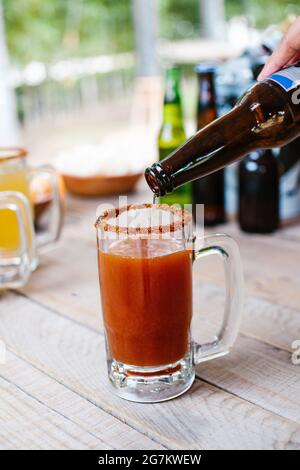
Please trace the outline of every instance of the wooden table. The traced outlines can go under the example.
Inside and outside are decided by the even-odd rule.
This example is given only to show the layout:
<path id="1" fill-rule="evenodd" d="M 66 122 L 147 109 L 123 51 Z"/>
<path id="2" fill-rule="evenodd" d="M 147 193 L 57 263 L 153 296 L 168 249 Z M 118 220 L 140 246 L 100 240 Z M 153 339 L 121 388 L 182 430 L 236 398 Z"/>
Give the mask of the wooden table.
<path id="1" fill-rule="evenodd" d="M 7 363 L 0 366 L 0 448 L 69 449 L 300 449 L 300 365 L 292 365 L 292 343 L 300 338 L 300 226 L 285 229 L 272 236 L 249 236 L 240 233 L 234 225 L 229 224 L 219 229 L 233 235 L 239 243 L 244 263 L 246 294 L 243 322 L 238 340 L 230 355 L 201 365 L 197 370 L 197 378 L 191 390 L 177 399 L 160 404 L 135 404 L 120 399 L 112 394 L 107 384 L 103 331 L 101 319 L 97 273 L 95 235 L 93 225 L 96 207 L 99 201 L 68 198 L 68 209 L 63 236 L 57 247 L 40 258 L 40 266 L 26 287 L 16 292 L 7 292 L 0 297 L 0 339 L 7 344 Z M 215 260 L 208 260 L 199 266 L 196 274 L 202 285 L 198 290 L 201 308 L 195 315 L 196 336 L 208 337 L 215 330 L 221 314 L 223 297 L 222 273 L 214 264 Z M 142 184 L 133 200 L 148 200 Z"/>

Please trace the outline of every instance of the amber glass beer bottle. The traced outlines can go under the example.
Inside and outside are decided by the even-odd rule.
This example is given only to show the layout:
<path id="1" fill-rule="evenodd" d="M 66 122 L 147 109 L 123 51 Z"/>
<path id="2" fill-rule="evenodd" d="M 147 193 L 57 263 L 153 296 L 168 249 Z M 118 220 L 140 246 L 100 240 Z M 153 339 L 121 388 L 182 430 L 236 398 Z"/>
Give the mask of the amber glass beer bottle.
<path id="1" fill-rule="evenodd" d="M 162 195 L 171 192 L 183 184 L 212 173 L 239 159 L 253 150 L 267 148 L 280 147 L 293 140 L 300 134 L 300 62 L 274 74 L 267 79 L 254 85 L 241 97 L 234 108 L 227 114 L 221 117 L 202 129 L 164 160 L 145 170 L 145 176 L 150 187 L 156 195 Z"/>
<path id="2" fill-rule="evenodd" d="M 277 159 L 272 150 L 258 150 L 250 153 L 239 165 L 239 223 L 242 230 L 246 232 L 255 233 L 270 233 L 276 230 L 279 225 L 279 168 Z"/>
<path id="3" fill-rule="evenodd" d="M 192 185 L 193 191 L 193 204 L 204 204 L 204 221 L 206 225 L 215 225 L 225 222 L 224 193 L 224 169 L 194 181 Z M 196 67 L 196 71 L 198 75 L 198 97 L 197 120 L 197 129 L 200 130 L 217 118 L 216 92 L 215 89 L 215 66 L 202 64 Z"/>
<path id="4" fill-rule="evenodd" d="M 163 119 L 162 126 L 160 130 L 158 138 L 159 160 L 164 160 L 168 155 L 174 151 L 186 140 L 186 136 L 184 128 L 182 106 L 180 88 L 180 69 L 175 66 L 166 69 L 164 102 L 163 111 Z M 160 199 L 160 203 L 166 203 L 171 205 L 176 203 L 182 205 L 191 203 L 192 196 L 191 193 L 192 189 L 190 184 L 186 184 L 177 189 L 176 191 L 171 194 L 162 195 Z"/>

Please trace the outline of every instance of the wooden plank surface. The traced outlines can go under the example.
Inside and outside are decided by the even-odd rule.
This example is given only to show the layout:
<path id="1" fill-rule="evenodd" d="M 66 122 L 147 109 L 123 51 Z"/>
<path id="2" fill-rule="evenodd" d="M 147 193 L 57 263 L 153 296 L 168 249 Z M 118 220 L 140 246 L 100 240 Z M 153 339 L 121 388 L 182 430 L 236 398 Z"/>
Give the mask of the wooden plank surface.
<path id="1" fill-rule="evenodd" d="M 98 333 L 48 311 L 21 298 L 17 299 L 11 295 L 2 300 L 5 312 L 2 316 L 0 335 L 6 342 L 10 350 L 52 378 L 109 413 L 123 420 L 141 433 L 169 448 L 300 448 L 300 427 L 292 398 L 281 395 L 281 390 L 275 390 L 278 396 L 277 413 L 267 411 L 267 404 L 257 405 L 255 394 L 247 395 L 246 399 L 240 398 L 218 386 L 219 380 L 213 385 L 213 376 L 209 374 L 210 364 L 202 365 L 200 373 L 210 384 L 200 381 L 196 382 L 191 392 L 175 400 L 157 405 L 147 405 L 133 404 L 119 399 L 111 394 L 107 384 L 104 345 Z M 278 381 L 280 381 L 280 374 L 286 378 L 287 358 L 280 359 L 270 357 L 271 365 L 278 363 Z M 262 372 L 260 366 L 255 370 L 256 357 L 253 363 L 253 382 Z M 280 405 L 280 400 L 288 399 L 290 417 L 285 416 L 286 408 Z M 235 370 L 242 382 L 243 372 L 236 363 Z M 272 386 L 271 382 L 264 385 L 267 395 Z M 239 386 L 239 396 L 243 397 L 243 382 Z M 298 399 L 299 394 L 298 385 L 295 390 Z M 18 323 L 18 330 L 12 326 Z"/>
<path id="2" fill-rule="evenodd" d="M 19 403 L 20 412 L 14 416 L 13 411 L 8 422 L 8 427 L 3 428 L 3 436 L 0 429 L 0 446 L 5 447 L 7 435 L 12 435 L 11 441 L 17 443 L 19 448 L 27 447 L 38 448 L 56 447 L 61 448 L 130 449 L 159 449 L 164 448 L 158 443 L 153 441 L 104 411 L 98 406 L 83 398 L 45 373 L 40 371 L 13 353 L 8 352 L 7 363 L 0 368 L 0 389 L 8 389 L 11 398 L 7 404 L 4 395 L 3 409 L 1 406 L 0 415 L 2 420 L 8 419 L 9 411 L 8 404 L 12 405 L 15 399 Z M 52 420 L 62 432 L 58 435 L 60 439 L 56 437 L 56 429 L 51 426 Z M 32 428 L 35 435 L 26 432 Z M 41 421 L 41 426 L 37 425 Z"/>
<path id="3" fill-rule="evenodd" d="M 94 449 L 112 449 L 111 445 L 104 442 L 91 433 L 83 429 L 78 425 L 68 419 L 62 414 L 58 413 L 41 403 L 35 398 L 26 393 L 20 389 L 13 383 L 0 377 L 1 402 L 0 417 L 0 448 L 5 449 Z"/>
<path id="4" fill-rule="evenodd" d="M 33 274 L 28 285 L 18 293 L 7 293 L 0 297 L 0 339 L 5 341 L 8 349 L 7 365 L 0 366 L 0 395 L 6 408 L 0 411 L 0 448 L 88 448 L 203 449 L 300 449 L 300 367 L 291 363 L 292 342 L 300 338 L 300 253 L 299 249 L 300 229 L 287 228 L 272 237 L 250 236 L 240 233 L 233 223 L 219 228 L 235 237 L 240 246 L 244 264 L 246 283 L 246 296 L 241 333 L 231 355 L 202 365 L 197 370 L 198 378 L 190 392 L 173 401 L 152 405 L 133 404 L 115 397 L 107 384 L 105 356 L 97 271 L 94 223 L 97 199 L 87 201 L 70 197 L 63 238 L 56 248 L 41 256 L 39 269 Z M 224 298 L 222 272 L 213 256 L 196 266 L 195 312 L 193 324 L 196 339 L 207 341 L 219 328 Z M 145 193 L 141 184 L 141 190 L 132 197 L 132 201 L 141 200 Z"/>

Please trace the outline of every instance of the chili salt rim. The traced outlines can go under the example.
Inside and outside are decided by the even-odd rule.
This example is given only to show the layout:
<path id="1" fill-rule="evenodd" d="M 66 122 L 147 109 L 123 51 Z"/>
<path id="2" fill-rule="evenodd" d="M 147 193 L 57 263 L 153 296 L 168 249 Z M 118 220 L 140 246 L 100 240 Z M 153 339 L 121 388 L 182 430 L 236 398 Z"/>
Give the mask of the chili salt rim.
<path id="1" fill-rule="evenodd" d="M 158 234 L 162 233 L 175 232 L 184 228 L 192 219 L 191 213 L 181 208 L 177 208 L 166 204 L 157 204 L 145 203 L 143 204 L 131 204 L 117 208 L 106 210 L 99 216 L 95 224 L 95 229 L 101 229 L 106 232 L 111 232 L 119 234 L 150 234 L 154 233 Z M 167 211 L 179 216 L 180 220 L 175 221 L 168 225 L 163 225 L 151 227 L 126 227 L 118 225 L 112 225 L 109 223 L 109 219 L 116 218 L 121 214 L 125 212 L 129 212 L 131 210 L 137 210 L 139 209 L 159 209 Z"/>
<path id="2" fill-rule="evenodd" d="M 21 147 L 0 147 L 0 164 L 4 161 L 12 160 L 20 158 L 26 157 L 28 153 L 26 149 Z"/>

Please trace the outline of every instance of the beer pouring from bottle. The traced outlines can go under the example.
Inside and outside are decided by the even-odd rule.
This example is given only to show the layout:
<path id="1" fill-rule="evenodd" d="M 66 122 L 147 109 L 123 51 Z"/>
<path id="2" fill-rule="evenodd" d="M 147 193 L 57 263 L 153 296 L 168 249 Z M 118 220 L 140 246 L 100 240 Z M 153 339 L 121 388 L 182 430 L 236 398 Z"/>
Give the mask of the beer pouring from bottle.
<path id="1" fill-rule="evenodd" d="M 266 80 L 257 83 L 244 94 L 230 112 L 214 121 L 199 131 L 171 154 L 170 156 L 146 169 L 145 176 L 149 186 L 156 195 L 160 196 L 170 193 L 184 184 L 217 171 L 232 163 L 237 161 L 254 150 L 281 147 L 300 135 L 300 62 L 274 74 Z"/>

